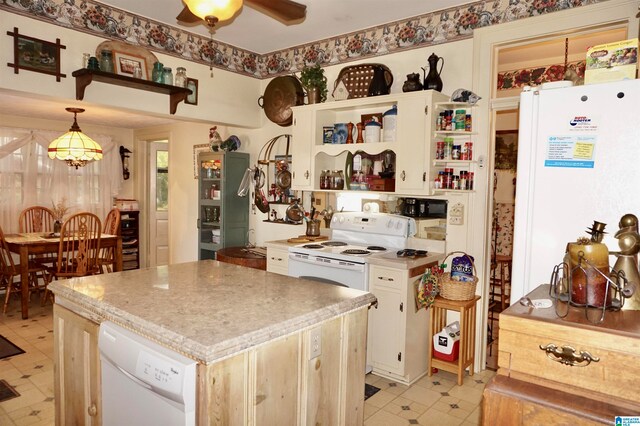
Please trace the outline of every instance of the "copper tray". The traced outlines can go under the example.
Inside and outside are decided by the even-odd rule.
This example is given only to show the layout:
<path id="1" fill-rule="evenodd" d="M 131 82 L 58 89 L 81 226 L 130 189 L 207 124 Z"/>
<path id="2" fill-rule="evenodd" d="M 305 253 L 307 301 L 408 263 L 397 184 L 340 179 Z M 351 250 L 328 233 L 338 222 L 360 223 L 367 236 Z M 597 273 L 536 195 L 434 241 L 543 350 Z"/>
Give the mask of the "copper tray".
<path id="1" fill-rule="evenodd" d="M 304 104 L 304 94 L 302 86 L 297 77 L 293 76 L 282 76 L 274 78 L 267 86 L 264 95 L 258 99 L 258 104 L 263 108 L 268 119 L 277 124 L 284 127 L 291 125 L 293 120 L 293 115 L 291 107 Z"/>
<path id="2" fill-rule="evenodd" d="M 374 74 L 374 70 L 377 66 L 383 68 L 385 80 L 389 89 L 393 82 L 393 75 L 386 65 L 373 63 L 371 64 L 363 64 L 345 67 L 341 70 L 334 84 L 334 90 L 332 94 L 333 95 L 339 83 L 343 82 L 349 94 L 347 99 L 367 97 L 370 84 Z"/>

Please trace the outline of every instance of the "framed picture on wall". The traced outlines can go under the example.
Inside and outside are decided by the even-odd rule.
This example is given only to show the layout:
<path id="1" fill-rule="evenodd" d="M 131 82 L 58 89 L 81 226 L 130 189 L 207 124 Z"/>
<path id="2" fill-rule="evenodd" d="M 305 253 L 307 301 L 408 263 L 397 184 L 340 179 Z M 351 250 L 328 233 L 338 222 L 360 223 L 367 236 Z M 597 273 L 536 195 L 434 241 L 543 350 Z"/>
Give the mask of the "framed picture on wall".
<path id="1" fill-rule="evenodd" d="M 142 79 L 148 80 L 147 70 L 147 66 L 145 58 L 117 51 L 112 52 L 114 53 L 115 70 L 118 75 L 122 75 L 130 77 L 134 77 L 134 73 L 137 67 L 140 69 Z"/>
<path id="2" fill-rule="evenodd" d="M 187 77 L 187 85 L 186 87 L 191 90 L 191 94 L 188 95 L 185 100 L 185 104 L 193 105 L 197 105 L 198 103 L 198 80 L 196 79 L 191 78 Z"/>
<path id="3" fill-rule="evenodd" d="M 516 170 L 517 164 L 518 142 L 518 130 L 506 130 L 504 131 L 496 131 L 495 144 L 495 169 L 508 170 Z"/>
<path id="4" fill-rule="evenodd" d="M 14 73 L 18 74 L 20 69 L 47 74 L 56 76 L 56 82 L 67 75 L 60 72 L 60 50 L 67 48 L 60 43 L 60 39 L 56 39 L 56 42 L 51 42 L 20 34 L 18 28 L 14 27 L 14 32 L 7 31 L 7 35 L 14 37 L 14 63 L 7 63 L 8 66 L 14 68 Z"/>

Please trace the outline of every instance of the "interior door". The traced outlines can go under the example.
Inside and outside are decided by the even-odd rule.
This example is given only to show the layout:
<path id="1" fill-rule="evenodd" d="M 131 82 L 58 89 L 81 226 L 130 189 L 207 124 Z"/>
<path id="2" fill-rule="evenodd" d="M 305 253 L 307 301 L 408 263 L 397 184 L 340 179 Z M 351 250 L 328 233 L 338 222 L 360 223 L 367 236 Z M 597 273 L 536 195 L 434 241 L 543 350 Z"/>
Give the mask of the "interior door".
<path id="1" fill-rule="evenodd" d="M 168 167 L 169 154 L 168 149 L 168 141 L 155 141 L 150 143 L 149 168 L 150 172 L 149 211 L 149 245 L 150 249 L 149 264 L 150 267 L 167 265 L 169 261 L 169 252 L 168 237 L 169 233 L 168 206 L 168 178 L 169 174 Z"/>

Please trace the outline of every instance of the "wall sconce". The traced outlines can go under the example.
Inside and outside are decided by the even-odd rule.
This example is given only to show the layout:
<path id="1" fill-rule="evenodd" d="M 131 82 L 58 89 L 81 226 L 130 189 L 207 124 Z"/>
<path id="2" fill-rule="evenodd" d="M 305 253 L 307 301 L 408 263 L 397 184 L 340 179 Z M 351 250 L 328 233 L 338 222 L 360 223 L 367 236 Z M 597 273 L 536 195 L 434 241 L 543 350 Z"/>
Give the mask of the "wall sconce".
<path id="1" fill-rule="evenodd" d="M 128 180 L 130 176 L 129 167 L 129 163 L 128 161 L 129 155 L 133 152 L 123 146 L 120 146 L 119 151 L 121 157 L 122 163 L 122 168 L 123 178 L 124 180 Z"/>

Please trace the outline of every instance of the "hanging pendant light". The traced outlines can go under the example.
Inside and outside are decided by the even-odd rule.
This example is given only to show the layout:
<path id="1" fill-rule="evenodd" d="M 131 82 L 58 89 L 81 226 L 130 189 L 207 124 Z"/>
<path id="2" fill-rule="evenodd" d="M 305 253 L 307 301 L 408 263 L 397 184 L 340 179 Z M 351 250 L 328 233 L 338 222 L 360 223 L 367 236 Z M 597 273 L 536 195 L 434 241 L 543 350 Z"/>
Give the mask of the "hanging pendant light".
<path id="1" fill-rule="evenodd" d="M 74 121 L 69 131 L 51 142 L 48 148 L 48 155 L 50 159 L 56 159 L 64 161 L 70 166 L 76 168 L 85 166 L 90 161 L 97 161 L 103 158 L 102 149 L 100 145 L 82 132 L 77 123 L 76 117 L 78 113 L 86 111 L 81 108 L 67 108 L 65 110 L 74 114 Z"/>
<path id="2" fill-rule="evenodd" d="M 184 2 L 189 9 L 193 14 L 206 21 L 209 25 L 213 25 L 218 21 L 222 21 L 230 19 L 242 6 L 242 0 L 184 0 Z M 209 22 L 213 19 L 213 23 Z"/>

